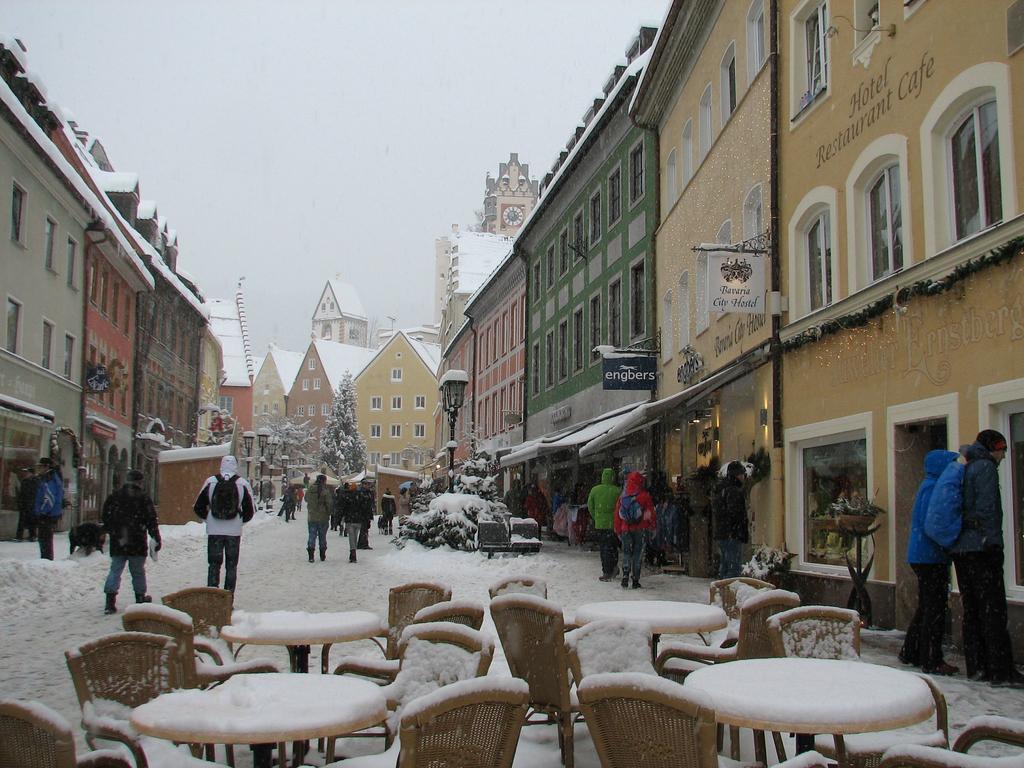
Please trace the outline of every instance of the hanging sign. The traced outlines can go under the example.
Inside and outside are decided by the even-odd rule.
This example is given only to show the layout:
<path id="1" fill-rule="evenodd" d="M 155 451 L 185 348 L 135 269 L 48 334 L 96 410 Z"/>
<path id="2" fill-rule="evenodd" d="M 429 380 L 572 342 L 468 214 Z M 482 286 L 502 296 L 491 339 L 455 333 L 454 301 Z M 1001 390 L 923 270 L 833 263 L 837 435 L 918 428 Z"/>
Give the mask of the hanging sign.
<path id="1" fill-rule="evenodd" d="M 86 390 L 94 393 L 105 392 L 110 389 L 111 382 L 106 365 L 88 365 L 86 372 Z"/>
<path id="2" fill-rule="evenodd" d="M 742 253 L 713 252 L 708 255 L 708 271 L 710 306 L 713 311 L 723 313 L 763 314 L 765 310 L 765 258 Z"/>
<path id="3" fill-rule="evenodd" d="M 646 356 L 633 356 L 629 357 L 604 357 L 603 362 L 603 390 L 653 390 L 656 385 L 657 376 L 656 361 L 654 357 Z"/>

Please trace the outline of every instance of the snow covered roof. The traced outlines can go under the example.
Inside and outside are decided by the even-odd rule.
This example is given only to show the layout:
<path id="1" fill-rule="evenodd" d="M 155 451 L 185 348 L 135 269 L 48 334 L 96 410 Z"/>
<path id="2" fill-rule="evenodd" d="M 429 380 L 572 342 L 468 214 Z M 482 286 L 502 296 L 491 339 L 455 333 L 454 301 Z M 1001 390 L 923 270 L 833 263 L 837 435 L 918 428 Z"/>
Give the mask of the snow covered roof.
<path id="1" fill-rule="evenodd" d="M 452 279 L 451 290 L 455 293 L 470 295 L 482 284 L 500 262 L 505 258 L 512 248 L 512 241 L 510 237 L 483 232 L 464 232 L 460 231 L 449 234 Z"/>
<path id="2" fill-rule="evenodd" d="M 332 392 L 336 391 L 338 385 L 346 372 L 350 373 L 353 378 L 357 377 L 376 355 L 379 350 L 329 341 L 320 340 L 312 342 L 320 359 L 324 371 L 328 378 Z"/>
<path id="3" fill-rule="evenodd" d="M 285 392 L 290 391 L 305 357 L 304 353 L 283 349 L 271 343 L 264 361 L 272 359 Z"/>
<path id="4" fill-rule="evenodd" d="M 242 292 L 240 287 L 234 299 L 225 300 L 215 299 L 209 300 L 206 305 L 209 311 L 210 331 L 221 341 L 225 379 L 222 383 L 226 386 L 249 386 L 256 370 L 250 346 Z"/>
<path id="5" fill-rule="evenodd" d="M 114 171 L 110 172 L 97 169 L 93 172 L 98 184 L 103 191 L 110 193 L 131 193 L 137 191 L 139 186 L 139 177 L 137 173 L 129 172 L 118 172 Z"/>
<path id="6" fill-rule="evenodd" d="M 432 374 L 436 375 L 441 359 L 441 350 L 439 345 L 421 341 L 413 338 L 403 331 L 401 335 L 405 336 L 406 340 L 417 353 Z"/>
<path id="7" fill-rule="evenodd" d="M 227 442 L 221 444 L 186 448 L 179 448 L 162 451 L 158 454 L 158 462 L 162 464 L 185 461 L 193 461 L 226 456 L 230 453 L 231 443 Z"/>
<path id="8" fill-rule="evenodd" d="M 155 201 L 149 200 L 141 200 L 138 205 L 136 215 L 137 219 L 145 220 L 155 218 L 157 211 L 157 205 Z"/>
<path id="9" fill-rule="evenodd" d="M 356 289 L 352 284 L 342 281 L 338 275 L 334 278 L 327 281 L 334 295 L 339 311 L 343 314 L 364 319 L 368 317 L 362 304 Z"/>

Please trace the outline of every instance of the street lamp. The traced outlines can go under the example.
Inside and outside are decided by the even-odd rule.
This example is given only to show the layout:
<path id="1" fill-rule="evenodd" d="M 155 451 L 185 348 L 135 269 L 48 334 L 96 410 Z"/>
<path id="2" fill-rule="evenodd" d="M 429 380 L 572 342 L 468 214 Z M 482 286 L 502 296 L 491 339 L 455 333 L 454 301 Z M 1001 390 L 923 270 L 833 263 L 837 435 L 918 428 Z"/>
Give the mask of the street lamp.
<path id="1" fill-rule="evenodd" d="M 448 491 L 453 493 L 455 476 L 454 469 L 454 456 L 457 445 L 455 437 L 455 429 L 459 410 L 463 407 L 465 392 L 469 379 L 468 374 L 463 370 L 449 370 L 440 378 L 439 387 L 442 397 L 442 409 L 448 415 L 450 439 L 447 445 L 448 453 Z"/>
<path id="2" fill-rule="evenodd" d="M 280 460 L 282 473 L 281 482 L 281 494 L 283 496 L 288 485 L 288 479 L 287 475 L 290 458 L 287 454 L 281 454 Z"/>
<path id="3" fill-rule="evenodd" d="M 253 444 L 257 434 L 251 430 L 243 432 L 242 438 L 247 458 L 253 454 L 252 453 Z"/>
<path id="4" fill-rule="evenodd" d="M 270 476 L 270 485 L 272 490 L 273 462 L 275 453 L 279 444 L 279 438 L 276 436 L 271 436 L 268 441 L 267 450 L 268 468 L 268 472 Z M 270 497 L 274 496 L 271 492 Z"/>
<path id="5" fill-rule="evenodd" d="M 266 449 L 267 443 L 271 435 L 270 429 L 266 427 L 261 427 L 257 432 L 259 454 L 263 456 Z"/>

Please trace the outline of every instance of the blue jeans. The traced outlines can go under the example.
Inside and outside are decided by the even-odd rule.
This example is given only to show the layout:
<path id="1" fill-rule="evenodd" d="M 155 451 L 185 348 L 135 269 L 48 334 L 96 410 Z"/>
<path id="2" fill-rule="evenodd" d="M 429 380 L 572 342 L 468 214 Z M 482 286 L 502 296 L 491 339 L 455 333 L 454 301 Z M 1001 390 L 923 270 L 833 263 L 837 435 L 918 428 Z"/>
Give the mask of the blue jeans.
<path id="1" fill-rule="evenodd" d="M 131 576 L 133 589 L 136 594 L 146 594 L 147 586 L 145 570 L 146 555 L 137 556 L 111 555 L 111 562 L 109 572 L 104 587 L 104 593 L 116 595 L 118 593 L 124 568 L 127 563 Z"/>
<path id="2" fill-rule="evenodd" d="M 741 557 L 742 543 L 736 539 L 724 539 L 718 541 L 720 556 L 719 579 L 737 577 L 741 575 Z"/>
<path id="3" fill-rule="evenodd" d="M 620 537 L 622 543 L 623 555 L 622 576 L 624 580 L 631 576 L 634 581 L 639 579 L 645 548 L 645 530 L 640 530 L 623 532 Z"/>
<path id="4" fill-rule="evenodd" d="M 308 522 L 308 536 L 307 549 L 313 549 L 318 540 L 319 546 L 320 552 L 326 552 L 327 547 L 326 538 L 328 529 L 329 521 L 321 522 Z"/>

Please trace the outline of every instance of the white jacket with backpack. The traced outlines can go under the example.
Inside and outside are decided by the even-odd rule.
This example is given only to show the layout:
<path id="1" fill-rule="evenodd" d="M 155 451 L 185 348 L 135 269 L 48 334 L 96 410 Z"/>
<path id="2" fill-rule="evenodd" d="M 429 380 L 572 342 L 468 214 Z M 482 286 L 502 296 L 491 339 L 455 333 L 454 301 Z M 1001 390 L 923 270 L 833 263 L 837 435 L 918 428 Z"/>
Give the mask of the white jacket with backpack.
<path id="1" fill-rule="evenodd" d="M 231 455 L 222 458 L 220 472 L 208 478 L 200 491 L 194 504 L 194 513 L 206 522 L 207 535 L 241 536 L 243 524 L 252 519 L 255 511 L 252 490 L 248 482 L 242 477 L 236 477 L 239 509 L 237 515 L 230 519 L 216 518 L 210 511 L 215 487 L 220 478 L 228 479 L 237 474 L 237 460 Z"/>

